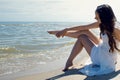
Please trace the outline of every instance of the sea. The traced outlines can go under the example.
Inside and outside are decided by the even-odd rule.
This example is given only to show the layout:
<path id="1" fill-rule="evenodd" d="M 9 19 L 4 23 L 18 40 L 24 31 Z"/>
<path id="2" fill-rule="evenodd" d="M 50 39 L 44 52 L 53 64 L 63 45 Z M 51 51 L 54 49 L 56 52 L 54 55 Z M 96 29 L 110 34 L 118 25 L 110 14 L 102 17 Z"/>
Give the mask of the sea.
<path id="1" fill-rule="evenodd" d="M 59 38 L 58 38 L 54 35 L 48 34 L 48 32 L 46 31 L 61 30 L 65 28 L 76 26 L 88 23 L 89 22 L 0 22 L 0 76 L 1 76 L 18 72 L 33 68 L 39 65 L 44 65 L 50 62 L 67 57 L 70 53 L 73 46 L 76 40 L 77 39 L 67 37 Z M 96 32 L 97 34 L 97 31 Z"/>

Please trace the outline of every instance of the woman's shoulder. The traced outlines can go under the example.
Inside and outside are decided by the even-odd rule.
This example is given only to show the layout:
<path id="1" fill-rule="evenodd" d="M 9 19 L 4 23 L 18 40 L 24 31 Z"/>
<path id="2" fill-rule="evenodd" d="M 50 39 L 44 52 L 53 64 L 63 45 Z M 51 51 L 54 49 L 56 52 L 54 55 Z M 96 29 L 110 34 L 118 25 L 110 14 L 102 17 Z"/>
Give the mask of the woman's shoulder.
<path id="1" fill-rule="evenodd" d="M 115 28 L 120 28 L 120 22 L 118 21 L 116 21 L 115 24 Z"/>
<path id="2" fill-rule="evenodd" d="M 120 23 L 119 22 L 115 22 L 115 26 L 114 33 L 115 40 L 116 38 L 119 42 L 120 40 L 120 34 L 119 36 L 120 32 Z"/>

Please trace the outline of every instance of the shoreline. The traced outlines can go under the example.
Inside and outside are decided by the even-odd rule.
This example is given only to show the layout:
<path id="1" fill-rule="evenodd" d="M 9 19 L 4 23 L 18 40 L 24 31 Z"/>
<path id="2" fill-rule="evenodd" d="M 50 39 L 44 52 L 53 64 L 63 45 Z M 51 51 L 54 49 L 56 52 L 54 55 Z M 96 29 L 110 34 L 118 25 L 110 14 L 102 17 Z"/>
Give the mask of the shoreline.
<path id="1" fill-rule="evenodd" d="M 95 76 L 90 77 L 82 74 L 77 71 L 85 65 L 81 65 L 79 64 L 83 64 L 87 61 L 85 60 L 89 58 L 88 57 L 84 57 L 86 58 L 82 59 L 82 61 L 77 61 L 77 63 L 79 63 L 74 65 L 74 69 L 72 69 L 68 71 L 65 72 L 61 71 L 61 68 L 55 69 L 54 70 L 42 73 L 35 74 L 19 77 L 14 80 L 119 80 L 120 78 L 120 62 L 117 63 L 116 67 L 116 71 L 105 75 Z M 120 55 L 118 55 L 118 60 L 116 61 L 120 61 Z"/>
<path id="2" fill-rule="evenodd" d="M 115 72 L 104 75 L 99 76 L 95 76 L 91 77 L 83 75 L 77 71 L 79 70 L 79 69 L 83 67 L 86 62 L 87 62 L 88 58 L 87 54 L 86 53 L 84 49 L 83 52 L 76 58 L 74 62 L 74 66 L 73 66 L 74 68 L 65 72 L 62 71 L 62 70 L 64 67 L 65 63 L 67 59 L 68 58 L 62 58 L 64 59 L 57 60 L 53 62 L 51 62 L 45 65 L 40 66 L 42 65 L 40 65 L 33 69 L 25 71 L 17 72 L 19 73 L 15 73 L 8 75 L 2 76 L 1 75 L 0 80 L 57 80 L 55 79 L 60 80 L 119 80 L 120 78 L 120 56 L 118 53 L 118 57 L 117 62 L 118 62 L 116 66 L 116 70 Z"/>
<path id="3" fill-rule="evenodd" d="M 22 77 L 36 74 L 42 74 L 47 73 L 51 71 L 58 70 L 59 69 L 61 73 L 62 71 L 62 70 L 64 67 L 68 57 L 67 58 L 63 58 L 63 59 L 56 60 L 52 62 L 46 63 L 48 64 L 39 65 L 34 68 L 27 70 L 14 73 L 1 76 L 0 75 L 0 80 L 15 80 Z M 74 63 L 75 65 L 78 61 L 82 62 L 83 60 L 82 59 L 86 57 L 87 54 L 84 49 L 83 49 L 82 53 L 76 57 L 75 61 L 74 59 Z"/>
<path id="4" fill-rule="evenodd" d="M 16 78 L 30 75 L 43 73 L 47 72 L 52 71 L 61 67 L 66 63 L 62 63 L 66 60 L 64 59 L 62 60 L 58 60 L 51 62 L 49 62 L 49 63 L 37 66 L 34 68 L 23 71 L 18 72 L 10 74 L 5 74 L 7 75 L 0 76 L 0 80 L 16 80 Z M 57 67 L 54 67 L 54 63 L 55 65 Z M 57 64 L 57 63 L 61 63 L 62 64 Z"/>
<path id="5" fill-rule="evenodd" d="M 72 69 L 68 71 L 64 72 L 60 70 L 62 69 L 60 68 L 50 71 L 42 73 L 35 74 L 31 75 L 23 76 L 24 77 L 19 77 L 15 80 L 119 80 L 120 78 L 120 61 L 119 63 L 120 59 L 120 55 L 118 53 L 118 59 L 117 60 L 118 62 L 116 66 L 116 71 L 105 75 L 95 76 L 90 77 L 82 74 L 77 71 L 85 65 L 79 65 L 82 64 L 86 63 L 86 59 L 88 59 L 88 57 L 83 57 L 85 58 L 81 60 L 83 61 L 78 61 L 76 62 L 79 63 L 74 65 L 74 69 Z"/>

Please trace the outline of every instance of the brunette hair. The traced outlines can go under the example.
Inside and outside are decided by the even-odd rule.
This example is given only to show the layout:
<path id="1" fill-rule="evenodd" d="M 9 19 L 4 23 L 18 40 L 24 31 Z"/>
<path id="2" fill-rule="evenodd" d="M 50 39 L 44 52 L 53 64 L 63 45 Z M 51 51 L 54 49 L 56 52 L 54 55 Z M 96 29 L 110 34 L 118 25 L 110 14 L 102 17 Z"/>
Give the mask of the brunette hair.
<path id="1" fill-rule="evenodd" d="M 96 11 L 98 14 L 100 18 L 101 22 L 99 25 L 100 27 L 100 32 L 101 30 L 100 35 L 106 33 L 108 37 L 109 41 L 109 45 L 110 47 L 109 52 L 113 52 L 114 50 L 115 49 L 119 51 L 120 51 L 117 47 L 116 44 L 116 42 L 114 38 L 114 28 L 115 30 L 114 26 L 115 24 L 116 18 L 112 9 L 109 5 L 105 4 L 98 6 L 96 10 Z"/>

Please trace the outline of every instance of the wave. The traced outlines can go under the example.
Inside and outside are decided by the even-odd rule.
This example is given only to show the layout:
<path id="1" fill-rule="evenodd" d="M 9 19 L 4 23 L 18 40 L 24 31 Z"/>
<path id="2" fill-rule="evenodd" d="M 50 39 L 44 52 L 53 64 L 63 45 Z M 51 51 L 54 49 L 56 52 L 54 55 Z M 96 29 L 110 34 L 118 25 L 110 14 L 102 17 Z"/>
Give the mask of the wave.
<path id="1" fill-rule="evenodd" d="M 14 47 L 3 47 L 5 48 L 0 48 L 0 52 L 5 53 L 11 53 L 20 52 L 20 50 L 18 50 Z"/>

